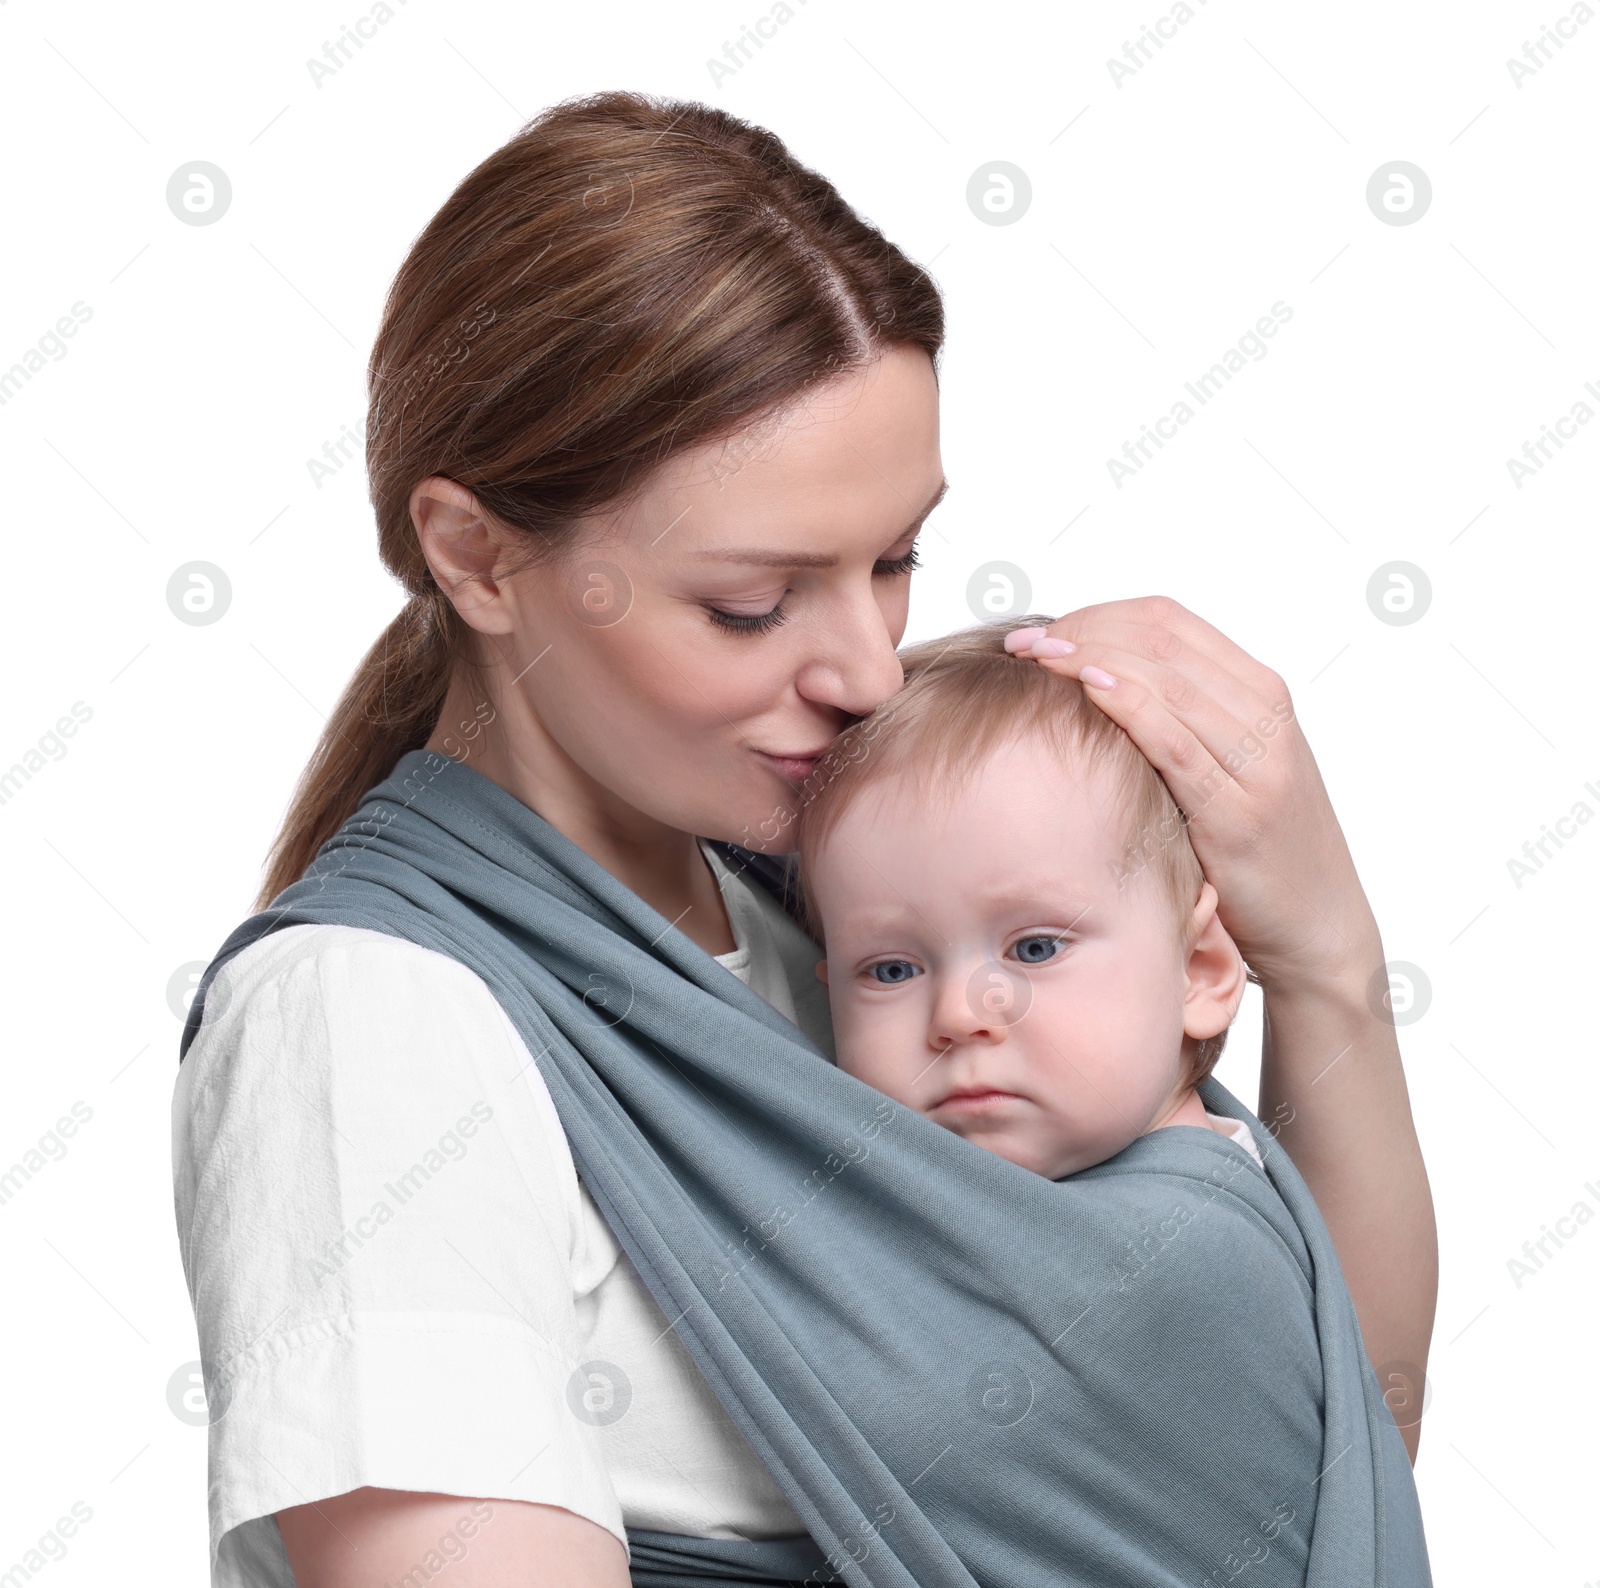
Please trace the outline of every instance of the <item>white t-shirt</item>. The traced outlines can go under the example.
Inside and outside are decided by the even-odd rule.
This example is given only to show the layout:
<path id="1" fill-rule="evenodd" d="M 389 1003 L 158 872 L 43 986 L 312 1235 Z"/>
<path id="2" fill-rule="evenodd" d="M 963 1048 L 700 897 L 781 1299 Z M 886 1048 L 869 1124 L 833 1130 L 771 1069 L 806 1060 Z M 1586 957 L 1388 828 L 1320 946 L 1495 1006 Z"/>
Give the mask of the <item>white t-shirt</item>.
<path id="1" fill-rule="evenodd" d="M 704 1380 L 579 1179 L 551 1097 L 524 1043 L 481 978 L 453 959 L 385 934 L 337 925 L 284 927 L 241 952 L 218 973 L 173 1095 L 173 1163 L 178 1233 L 211 1393 L 209 1504 L 213 1588 L 294 1588 L 274 1512 L 365 1486 L 529 1501 L 565 1507 L 624 1538 L 626 1525 L 718 1539 L 792 1537 L 806 1530 Z M 833 1054 L 816 946 L 763 887 L 701 846 L 723 890 L 737 947 L 719 961 Z"/>
<path id="2" fill-rule="evenodd" d="M 1243 1121 L 1212 1114 L 1207 1110 L 1204 1115 L 1212 1129 L 1240 1144 L 1258 1166 L 1264 1168 L 1264 1162 L 1248 1125 Z"/>

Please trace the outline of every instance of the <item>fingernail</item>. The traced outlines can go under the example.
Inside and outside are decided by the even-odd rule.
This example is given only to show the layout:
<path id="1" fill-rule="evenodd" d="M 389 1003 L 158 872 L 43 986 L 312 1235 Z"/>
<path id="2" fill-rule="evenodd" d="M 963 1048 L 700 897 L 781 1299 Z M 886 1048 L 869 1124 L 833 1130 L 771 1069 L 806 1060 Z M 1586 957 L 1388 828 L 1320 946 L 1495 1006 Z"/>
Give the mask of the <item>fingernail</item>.
<path id="1" fill-rule="evenodd" d="M 1072 642 L 1051 637 L 1046 637 L 1035 640 L 1029 653 L 1035 657 L 1060 657 L 1072 654 L 1078 647 Z"/>
<path id="2" fill-rule="evenodd" d="M 1113 676 L 1098 667 L 1091 665 L 1083 668 L 1079 675 L 1082 682 L 1098 688 L 1107 689 L 1114 687 L 1117 681 Z"/>
<path id="3" fill-rule="evenodd" d="M 1004 637 L 1004 647 L 1007 652 L 1014 653 L 1028 648 L 1034 640 L 1046 633 L 1044 627 L 1030 626 L 1011 631 Z"/>

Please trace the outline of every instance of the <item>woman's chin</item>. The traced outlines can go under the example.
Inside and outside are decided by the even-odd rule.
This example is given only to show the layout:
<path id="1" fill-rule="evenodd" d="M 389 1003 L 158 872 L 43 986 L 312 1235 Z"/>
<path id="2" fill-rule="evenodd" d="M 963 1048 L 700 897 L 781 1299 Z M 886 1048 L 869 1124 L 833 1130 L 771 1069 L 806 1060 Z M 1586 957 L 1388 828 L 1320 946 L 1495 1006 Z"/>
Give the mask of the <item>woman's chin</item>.
<path id="1" fill-rule="evenodd" d="M 764 822 L 761 827 L 747 828 L 741 835 L 729 840 L 748 850 L 775 857 L 779 857 L 792 853 L 795 847 L 795 823 L 791 820 L 775 833 L 771 832 L 772 822 Z"/>

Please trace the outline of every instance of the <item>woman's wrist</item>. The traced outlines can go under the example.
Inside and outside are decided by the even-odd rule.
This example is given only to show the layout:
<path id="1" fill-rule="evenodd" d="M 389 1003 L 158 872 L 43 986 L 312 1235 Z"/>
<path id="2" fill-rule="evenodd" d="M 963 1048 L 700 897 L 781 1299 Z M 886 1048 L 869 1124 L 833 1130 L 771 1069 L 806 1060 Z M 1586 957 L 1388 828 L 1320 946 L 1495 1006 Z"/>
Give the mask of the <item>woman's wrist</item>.
<path id="1" fill-rule="evenodd" d="M 1397 1031 L 1387 998 L 1390 989 L 1381 937 L 1370 913 L 1360 932 L 1345 937 L 1338 948 L 1294 966 L 1270 970 L 1259 976 L 1263 994 L 1261 1105 L 1279 1116 L 1302 1116 L 1310 1106 L 1318 1123 L 1309 1127 L 1312 1139 L 1331 1142 L 1358 1128 L 1376 1106 L 1399 1113 L 1409 1131 L 1409 1113 Z M 1337 1105 L 1348 1104 L 1348 1118 Z"/>
<path id="2" fill-rule="evenodd" d="M 1258 977 L 1268 1010 L 1284 1014 L 1303 1009 L 1315 1009 L 1369 1019 L 1381 1012 L 1383 1004 L 1374 1002 L 1385 992 L 1383 947 L 1375 934 L 1367 944 L 1336 957 L 1330 954 L 1315 965 L 1260 973 Z"/>
<path id="3" fill-rule="evenodd" d="M 1374 913 L 1357 883 L 1353 901 L 1337 915 L 1322 917 L 1323 927 L 1314 943 L 1294 954 L 1280 957 L 1260 957 L 1251 967 L 1269 1005 L 1284 1009 L 1297 1005 L 1328 1005 L 1372 1012 L 1371 989 L 1375 982 L 1380 996 L 1385 991 L 1383 942 Z"/>

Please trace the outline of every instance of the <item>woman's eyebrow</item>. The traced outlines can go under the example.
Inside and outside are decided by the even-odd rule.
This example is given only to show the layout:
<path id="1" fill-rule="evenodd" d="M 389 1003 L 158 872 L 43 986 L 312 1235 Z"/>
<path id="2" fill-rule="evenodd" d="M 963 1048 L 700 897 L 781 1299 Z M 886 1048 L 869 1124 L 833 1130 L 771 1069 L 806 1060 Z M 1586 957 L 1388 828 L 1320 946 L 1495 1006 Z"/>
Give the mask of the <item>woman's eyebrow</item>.
<path id="1" fill-rule="evenodd" d="M 712 548 L 695 551 L 692 555 L 697 558 L 778 567 L 799 567 L 826 568 L 836 566 L 839 558 L 827 554 L 760 548 Z"/>
<path id="2" fill-rule="evenodd" d="M 839 558 L 828 554 L 765 548 L 734 548 L 704 548 L 693 553 L 696 558 L 778 567 L 823 568 L 836 566 Z M 949 490 L 949 482 L 946 477 L 925 506 L 902 531 L 903 535 L 915 529 L 927 518 Z"/>

